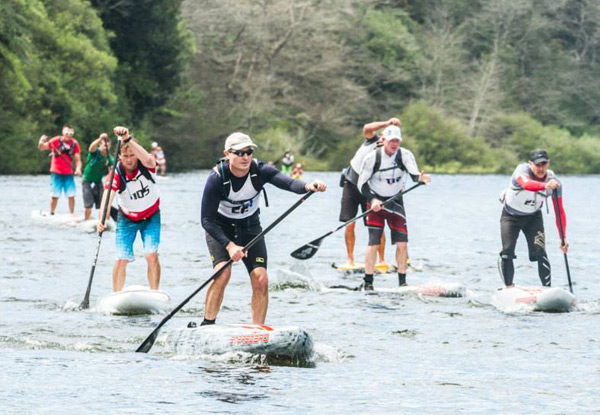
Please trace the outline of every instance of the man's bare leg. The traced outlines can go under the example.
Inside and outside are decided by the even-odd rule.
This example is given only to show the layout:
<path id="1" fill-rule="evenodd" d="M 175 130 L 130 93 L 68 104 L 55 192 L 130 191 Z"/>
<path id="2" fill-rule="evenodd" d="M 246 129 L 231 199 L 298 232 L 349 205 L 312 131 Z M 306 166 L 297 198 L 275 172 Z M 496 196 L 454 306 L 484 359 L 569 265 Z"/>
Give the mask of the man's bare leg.
<path id="1" fill-rule="evenodd" d="M 227 286 L 231 276 L 231 264 L 216 278 L 212 282 L 208 289 L 205 302 L 205 311 L 204 316 L 205 320 L 215 320 L 220 309 L 224 296 L 225 287 Z M 212 272 L 216 273 L 226 262 L 217 263 Z"/>
<path id="2" fill-rule="evenodd" d="M 50 213 L 53 214 L 54 214 L 57 207 L 58 201 L 58 197 L 53 197 L 51 198 L 50 209 Z"/>
<path id="3" fill-rule="evenodd" d="M 121 291 L 124 286 L 126 278 L 126 268 L 129 261 L 126 259 L 120 259 L 115 262 L 113 269 L 113 292 Z"/>
<path id="4" fill-rule="evenodd" d="M 267 270 L 263 267 L 258 267 L 253 269 L 250 274 L 252 289 L 252 299 L 251 303 L 253 324 L 264 324 L 268 307 L 268 279 Z"/>
<path id="5" fill-rule="evenodd" d="M 152 253 L 146 255 L 146 259 L 148 264 L 148 276 L 147 274 L 149 285 L 151 290 L 157 290 L 159 289 L 161 273 L 161 269 L 159 260 L 158 253 Z"/>
<path id="6" fill-rule="evenodd" d="M 345 241 L 347 250 L 348 262 L 349 265 L 354 265 L 354 259 L 355 235 L 355 229 L 356 223 L 354 222 L 346 226 L 345 233 Z"/>

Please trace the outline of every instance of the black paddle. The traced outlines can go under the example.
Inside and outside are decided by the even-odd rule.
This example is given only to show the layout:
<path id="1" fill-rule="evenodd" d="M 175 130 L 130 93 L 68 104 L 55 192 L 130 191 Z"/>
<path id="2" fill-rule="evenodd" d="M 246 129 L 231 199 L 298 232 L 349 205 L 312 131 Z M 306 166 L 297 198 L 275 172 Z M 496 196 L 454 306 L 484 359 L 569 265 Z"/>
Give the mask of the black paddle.
<path id="1" fill-rule="evenodd" d="M 558 194 L 555 188 L 553 192 L 552 197 L 555 208 L 555 211 L 557 215 L 559 226 L 559 233 L 561 241 L 561 245 L 564 246 L 565 244 L 565 238 L 563 230 L 562 222 L 562 218 L 561 218 L 558 200 Z M 570 292 L 573 293 L 572 283 L 571 279 L 569 266 L 568 261 L 567 253 L 564 253 L 564 257 L 569 286 Z"/>
<path id="2" fill-rule="evenodd" d="M 81 309 L 88 309 L 92 283 L 96 265 L 98 258 L 103 232 L 99 232 L 98 235 L 96 250 L 85 295 L 83 300 L 79 307 Z M 101 214 L 101 224 L 105 223 L 110 205 L 110 197 L 114 175 L 119 154 L 122 137 L 118 135 L 118 143 L 117 141 L 116 151 L 111 173 L 110 172 L 109 187 L 108 192 L 104 208 Z M 109 154 L 107 150 L 107 158 Z"/>
<path id="3" fill-rule="evenodd" d="M 158 336 L 161 327 L 165 324 L 180 310 L 200 291 L 213 280 L 219 276 L 226 268 L 232 264 L 233 259 L 230 259 L 207 280 L 181 303 L 170 312 L 157 326 L 138 348 L 135 352 L 148 353 L 154 344 Z M 247 251 L 253 246 L 286 217 L 309 197 L 315 192 L 311 191 L 304 195 L 293 205 L 259 234 L 248 243 L 243 249 L 244 253 Z"/>
<path id="4" fill-rule="evenodd" d="M 305 260 L 311 258 L 315 255 L 324 239 L 339 230 L 363 217 L 373 211 L 372 207 L 360 215 L 349 220 L 333 230 L 330 231 L 319 238 L 314 240 L 292 252 L 290 255 L 296 259 Z M 424 182 L 419 182 L 408 189 L 398 193 L 393 197 L 383 202 L 380 206 L 384 206 L 395 200 L 401 196 L 424 184 Z"/>

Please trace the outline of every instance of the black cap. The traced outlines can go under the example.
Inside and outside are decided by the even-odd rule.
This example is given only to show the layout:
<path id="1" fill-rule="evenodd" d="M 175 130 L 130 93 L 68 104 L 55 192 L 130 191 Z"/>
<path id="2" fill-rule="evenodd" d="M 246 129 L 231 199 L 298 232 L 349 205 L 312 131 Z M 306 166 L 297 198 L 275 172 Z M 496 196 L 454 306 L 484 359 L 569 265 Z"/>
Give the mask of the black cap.
<path id="1" fill-rule="evenodd" d="M 548 162 L 549 160 L 548 154 L 546 150 L 541 149 L 537 149 L 535 150 L 534 150 L 530 153 L 529 160 L 533 162 L 534 164 L 538 164 L 542 162 Z"/>

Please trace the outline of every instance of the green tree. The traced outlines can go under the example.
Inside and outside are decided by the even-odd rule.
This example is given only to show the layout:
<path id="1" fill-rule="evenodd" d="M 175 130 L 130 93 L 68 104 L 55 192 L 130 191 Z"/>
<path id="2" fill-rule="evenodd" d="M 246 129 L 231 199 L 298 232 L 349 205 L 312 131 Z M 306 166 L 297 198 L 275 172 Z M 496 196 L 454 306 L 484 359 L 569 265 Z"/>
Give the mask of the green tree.
<path id="1" fill-rule="evenodd" d="M 77 128 L 79 137 L 86 137 L 97 133 L 98 129 L 112 117 L 116 100 L 111 77 L 117 61 L 111 56 L 101 22 L 87 2 L 79 0 L 28 1 L 8 0 L 1 4 L 0 31 L 0 94 L 2 98 L 0 116 L 0 144 L 4 150 L 0 154 L 0 173 L 43 171 L 47 169 L 47 158 L 36 149 L 37 139 L 41 133 L 53 134 L 64 123 L 71 123 Z"/>
<path id="2" fill-rule="evenodd" d="M 110 40 L 111 48 L 119 63 L 116 75 L 119 89 L 126 99 L 121 108 L 121 112 L 130 110 L 134 123 L 140 123 L 143 117 L 164 106 L 182 84 L 193 49 L 192 37 L 181 18 L 181 0 L 92 0 L 93 6 L 97 9 L 105 28 L 112 33 Z"/>

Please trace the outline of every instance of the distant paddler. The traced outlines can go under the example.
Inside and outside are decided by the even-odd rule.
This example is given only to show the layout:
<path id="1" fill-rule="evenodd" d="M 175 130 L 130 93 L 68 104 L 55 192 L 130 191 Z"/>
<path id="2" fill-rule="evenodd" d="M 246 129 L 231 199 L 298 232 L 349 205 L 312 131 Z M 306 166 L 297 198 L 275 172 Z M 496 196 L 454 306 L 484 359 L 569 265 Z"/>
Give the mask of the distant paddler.
<path id="1" fill-rule="evenodd" d="M 343 170 L 340 184 L 343 188 L 342 193 L 341 206 L 339 218 L 339 222 L 345 222 L 357 216 L 359 206 L 362 212 L 367 211 L 367 198 L 362 194 L 357 186 L 359 176 L 363 161 L 367 155 L 376 150 L 381 143 L 381 139 L 377 132 L 382 129 L 392 125 L 401 126 L 401 121 L 397 118 L 393 117 L 386 121 L 374 121 L 364 125 L 362 133 L 364 140 L 354 155 L 350 162 L 349 166 Z M 354 222 L 345 227 L 345 242 L 348 259 L 347 267 L 351 268 L 355 266 L 354 254 L 355 240 L 355 229 L 356 223 Z M 384 254 L 385 252 L 385 234 L 382 233 L 378 250 L 380 263 L 385 264 Z"/>
<path id="2" fill-rule="evenodd" d="M 39 138 L 38 147 L 39 151 L 50 150 L 52 159 L 50 168 L 51 176 L 51 195 L 50 214 L 54 215 L 58 202 L 60 196 L 63 192 L 68 199 L 69 211 L 72 215 L 74 212 L 76 187 L 75 184 L 74 175 L 82 176 L 82 164 L 80 154 L 80 145 L 74 137 L 74 129 L 69 125 L 64 125 L 62 129 L 62 135 L 48 139 L 48 136 L 43 135 Z M 73 160 L 75 163 L 75 169 L 73 169 Z"/>
<path id="3" fill-rule="evenodd" d="M 152 142 L 152 148 L 151 153 L 154 157 L 156 161 L 158 170 L 162 176 L 165 176 L 167 167 L 167 163 L 164 151 L 160 145 L 156 142 Z"/>
<path id="4" fill-rule="evenodd" d="M 109 155 L 111 144 L 107 133 L 103 133 L 89 145 L 86 161 L 86 165 L 83 172 L 82 181 L 82 190 L 85 213 L 84 220 L 90 219 L 91 213 L 93 207 L 100 208 L 104 186 L 102 182 L 103 177 L 107 174 L 114 161 L 113 157 Z"/>
<path id="5" fill-rule="evenodd" d="M 247 134 L 236 132 L 227 137 L 224 148 L 225 157 L 212 169 L 205 186 L 202 200 L 201 223 L 206 232 L 206 240 L 215 273 L 231 259 L 236 262 L 242 260 L 249 274 L 253 293 L 251 303 L 253 323 L 264 324 L 268 306 L 267 250 L 263 237 L 245 253 L 243 247 L 262 231 L 259 216 L 259 207 L 260 195 L 265 185 L 270 183 L 281 189 L 299 194 L 311 191 L 324 192 L 327 186 L 318 179 L 311 183 L 293 179 L 273 167 L 253 159 L 253 154 L 257 146 Z M 231 276 L 231 265 L 214 279 L 207 292 L 203 325 L 214 324 L 223 300 L 224 292 Z"/>
<path id="6" fill-rule="evenodd" d="M 543 286 L 551 287 L 551 268 L 545 248 L 545 235 L 543 219 L 541 211 L 545 200 L 551 196 L 553 191 L 557 191 L 557 202 L 554 206 L 557 227 L 561 235 L 566 235 L 566 215 L 563 207 L 562 194 L 562 187 L 553 171 L 549 170 L 550 160 L 547 151 L 538 148 L 530 153 L 528 162 L 520 164 L 513 173 L 508 188 L 500 195 L 503 206 L 500 222 L 501 226 L 502 249 L 499 260 L 499 269 L 506 288 L 513 286 L 515 249 L 519 233 L 523 232 L 527 241 L 529 252 L 529 260 L 538 264 L 538 274 Z M 559 248 L 565 255 L 568 251 L 569 243 L 564 239 Z"/>
<path id="7" fill-rule="evenodd" d="M 409 177 L 415 182 L 430 183 L 431 177 L 418 169 L 413 153 L 409 149 L 401 148 L 402 136 L 400 127 L 396 125 L 390 125 L 382 131 L 383 146 L 369 153 L 364 159 L 358 180 L 358 187 L 363 195 L 369 201 L 368 207 L 374 210 L 366 216 L 366 224 L 369 229 L 369 239 L 365 259 L 364 290 L 373 290 L 373 278 L 377 247 L 379 245 L 386 220 L 391 232 L 391 242 L 396 245 L 396 256 L 399 286 L 406 286 L 407 252 L 408 233 L 405 210 L 401 196 L 382 207 L 382 203 L 396 195 L 404 189 L 405 178 Z"/>
<path id="8" fill-rule="evenodd" d="M 156 159 L 144 149 L 134 138 L 130 136 L 127 128 L 118 126 L 113 129 L 115 134 L 122 137 L 119 160 L 116 165 L 114 177 L 110 193 L 105 191 L 100 210 L 102 212 L 106 203 L 111 205 L 116 191 L 119 208 L 116 233 L 117 257 L 113 270 L 113 291 L 121 291 L 125 284 L 127 263 L 135 260 L 133 245 L 138 232 L 140 233 L 148 266 L 148 280 L 150 289 L 155 290 L 159 288 L 161 270 L 158 256 L 161 228 L 159 191 L 156 185 Z M 103 232 L 107 224 L 102 224 L 99 218 L 98 231 Z M 110 183 L 105 183 L 105 190 L 109 188 Z M 111 199 L 107 202 L 108 193 Z"/>

